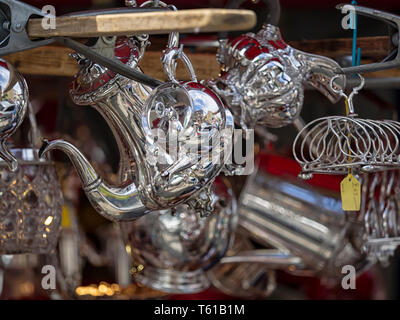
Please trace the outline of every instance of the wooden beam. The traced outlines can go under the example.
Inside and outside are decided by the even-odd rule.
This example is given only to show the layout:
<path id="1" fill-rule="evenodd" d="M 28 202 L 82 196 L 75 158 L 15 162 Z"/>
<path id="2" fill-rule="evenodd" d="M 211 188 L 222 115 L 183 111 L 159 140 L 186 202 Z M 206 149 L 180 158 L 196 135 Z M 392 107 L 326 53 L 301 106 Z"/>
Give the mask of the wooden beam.
<path id="1" fill-rule="evenodd" d="M 67 55 L 73 52 L 73 50 L 57 46 L 48 46 L 41 48 L 36 48 L 28 51 L 16 53 L 6 57 L 21 73 L 33 75 L 64 76 L 73 76 L 78 71 L 78 67 L 76 61 Z M 219 66 L 216 60 L 215 54 L 209 53 L 188 53 L 188 56 L 192 63 L 199 79 L 206 79 L 212 77 L 218 76 L 219 70 Z M 161 56 L 161 52 L 147 51 L 140 63 L 141 67 L 145 73 L 155 78 L 162 80 L 166 80 L 162 71 Z M 189 76 L 182 64 L 178 64 L 177 73 L 177 79 L 188 80 Z"/>
<path id="2" fill-rule="evenodd" d="M 336 39 L 308 40 L 300 41 L 290 41 L 289 44 L 293 47 L 306 52 L 317 54 L 334 58 L 347 55 L 351 55 L 352 49 L 352 38 L 338 38 Z M 390 51 L 390 40 L 388 36 L 376 36 L 374 37 L 361 37 L 357 38 L 357 47 L 361 48 L 362 56 L 365 57 L 385 57 Z"/>
<path id="3" fill-rule="evenodd" d="M 51 46 L 40 47 L 26 51 L 18 52 L 4 57 L 11 63 L 23 74 L 34 75 L 57 76 L 71 76 L 75 74 L 78 69 L 77 62 L 68 55 L 73 52 L 73 50 L 59 46 L 49 45 Z"/>
<path id="4" fill-rule="evenodd" d="M 212 53 L 186 53 L 191 61 L 195 71 L 196 75 L 199 80 L 210 79 L 218 76 L 220 71 L 220 67 L 216 60 L 216 55 Z M 161 58 L 161 54 L 158 52 L 154 52 L 148 51 L 145 55 L 140 63 L 140 66 L 146 74 L 150 75 L 155 78 L 162 80 L 166 80 L 162 69 Z M 184 64 L 178 62 L 177 73 L 177 79 L 184 80 L 190 80 L 190 78 L 187 69 L 182 65 Z"/>
<path id="5" fill-rule="evenodd" d="M 148 12 L 98 15 L 94 16 L 60 17 L 56 18 L 56 28 L 47 30 L 42 27 L 42 19 L 30 19 L 28 23 L 28 33 L 31 38 L 43 38 L 59 36 L 84 38 L 88 37 L 122 35 L 147 34 L 167 34 L 175 31 L 188 33 L 229 31 L 248 30 L 254 27 L 256 23 L 256 16 L 254 12 L 250 10 L 222 9 L 190 9 L 192 10 Z"/>
<path id="6" fill-rule="evenodd" d="M 77 72 L 78 68 L 76 62 L 67 55 L 73 51 L 67 48 L 52 45 L 13 54 L 6 57 L 22 74 L 58 76 L 72 76 Z M 348 55 L 351 53 L 351 45 L 352 39 L 333 39 L 329 40 L 317 40 L 294 42 L 289 42 L 289 44 L 298 49 L 307 52 L 333 57 Z M 197 75 L 198 79 L 208 79 L 218 76 L 219 72 L 219 67 L 214 52 L 198 53 L 188 53 Z M 387 56 L 389 47 L 387 37 L 371 37 L 367 38 L 358 38 L 358 44 L 364 47 L 363 51 L 363 56 Z M 158 51 L 147 51 L 144 56 L 140 64 L 146 74 L 161 80 L 165 80 L 162 69 L 160 59 L 161 53 Z M 400 71 L 395 69 L 366 74 L 366 76 L 373 77 L 393 77 L 400 76 Z M 177 71 L 177 78 L 183 80 L 188 80 L 188 72 L 179 64 Z M 362 63 L 369 63 L 373 60 L 366 60 Z M 370 44 L 370 51 L 365 47 Z M 339 44 L 344 45 L 345 51 Z"/>

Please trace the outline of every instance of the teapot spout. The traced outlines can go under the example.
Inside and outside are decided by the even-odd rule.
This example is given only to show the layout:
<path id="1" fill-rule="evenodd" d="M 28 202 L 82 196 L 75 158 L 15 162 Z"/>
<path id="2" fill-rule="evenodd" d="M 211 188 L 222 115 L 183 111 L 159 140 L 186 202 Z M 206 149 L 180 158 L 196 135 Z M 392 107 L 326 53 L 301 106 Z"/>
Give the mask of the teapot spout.
<path id="1" fill-rule="evenodd" d="M 65 153 L 70 159 L 79 175 L 83 185 L 83 189 L 86 195 L 93 206 L 101 215 L 110 220 L 115 221 L 126 221 L 133 220 L 151 211 L 144 205 L 140 199 L 138 190 L 134 182 L 127 186 L 118 188 L 109 186 L 103 182 L 102 178 L 97 174 L 92 166 L 82 153 L 74 146 L 68 142 L 63 140 L 56 140 L 50 141 L 44 140 L 39 153 L 40 158 L 46 153 L 52 150 L 59 150 Z"/>
<path id="2" fill-rule="evenodd" d="M 305 82 L 316 89 L 325 96 L 326 96 L 331 103 L 335 103 L 339 101 L 342 97 L 336 90 L 341 90 L 340 89 L 344 90 L 346 86 L 346 77 L 340 74 L 340 65 L 335 61 L 327 57 L 306 53 L 302 52 L 303 57 L 308 67 L 308 71 L 305 78 Z M 330 84 L 330 80 L 339 74 L 339 78 L 335 83 L 336 89 L 331 88 Z"/>

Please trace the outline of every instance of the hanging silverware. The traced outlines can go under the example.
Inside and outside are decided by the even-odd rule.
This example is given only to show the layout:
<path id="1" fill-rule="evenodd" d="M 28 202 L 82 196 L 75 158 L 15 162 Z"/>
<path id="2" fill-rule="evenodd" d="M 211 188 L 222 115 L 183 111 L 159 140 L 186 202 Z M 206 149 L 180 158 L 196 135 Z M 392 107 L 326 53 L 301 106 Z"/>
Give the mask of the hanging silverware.
<path id="1" fill-rule="evenodd" d="M 398 170 L 390 170 L 376 173 L 367 173 L 362 175 L 362 205 L 357 220 L 364 224 L 364 240 L 362 244 L 362 248 L 368 255 L 370 261 L 378 261 L 385 265 L 389 264 L 389 259 L 394 255 L 395 251 L 400 244 L 400 178 Z"/>
<path id="2" fill-rule="evenodd" d="M 47 253 L 53 250 L 57 243 L 59 231 L 61 216 L 62 195 L 56 171 L 51 161 L 44 159 L 39 159 L 37 149 L 25 148 L 27 149 L 12 149 L 11 151 L 19 163 L 20 167 L 16 172 L 9 172 L 5 163 L 0 163 L 0 188 L 2 196 L 0 202 L 0 252 L 4 254 L 27 253 Z"/>
<path id="3" fill-rule="evenodd" d="M 257 254 L 257 250 L 245 256 L 248 261 L 258 262 L 265 262 L 266 268 L 275 269 L 287 265 L 286 271 L 298 274 L 318 275 L 327 278 L 340 279 L 342 266 L 349 264 L 354 266 L 358 271 L 362 271 L 369 263 L 365 256 L 354 244 L 353 236 L 362 237 L 362 229 L 347 220 L 339 199 L 332 195 L 294 181 L 287 180 L 264 173 L 258 172 L 249 178 L 246 186 L 241 195 L 238 203 L 239 219 L 239 230 L 255 241 L 268 247 L 275 247 L 281 252 L 280 256 Z"/>
<path id="4" fill-rule="evenodd" d="M 11 171 L 17 170 L 18 162 L 14 155 L 9 151 L 6 144 L 7 140 L 18 128 L 24 119 L 26 113 L 28 102 L 28 89 L 25 80 L 11 64 L 0 58 L 0 88 L 1 92 L 0 111 L 0 156 L 6 163 Z"/>
<path id="5" fill-rule="evenodd" d="M 308 84 L 317 89 L 331 101 L 335 102 L 341 97 L 329 87 L 329 80 L 334 76 L 339 65 L 334 61 L 328 58 L 299 51 L 287 45 L 282 38 L 278 27 L 267 24 L 257 34 L 249 33 L 241 36 L 231 41 L 220 41 L 221 44 L 217 58 L 221 66 L 221 77 L 211 80 L 206 83 L 217 92 L 234 114 L 236 122 L 244 128 L 248 127 L 253 128 L 257 123 L 271 127 L 281 127 L 291 123 L 299 116 L 303 104 L 304 94 L 304 84 Z M 344 87 L 344 76 L 340 85 Z"/>
<path id="6" fill-rule="evenodd" d="M 105 183 L 78 149 L 66 141 L 59 140 L 45 142 L 41 150 L 41 156 L 52 149 L 59 149 L 68 155 L 80 175 L 86 195 L 98 212 L 107 218 L 113 220 L 131 220 L 155 210 L 170 208 L 184 202 L 188 202 L 200 213 L 205 215 L 211 212 L 209 187 L 228 159 L 231 142 L 222 137 L 232 137 L 233 118 L 230 112 L 226 109 L 217 95 L 210 89 L 197 82 L 190 61 L 178 46 L 179 34 L 171 34 L 169 41 L 169 47 L 164 51 L 162 59 L 164 71 L 169 81 L 153 90 L 137 82 L 131 81 L 77 55 L 81 68 L 75 79 L 71 93 L 74 102 L 80 105 L 92 105 L 102 114 L 114 133 L 120 152 L 120 187 L 111 186 Z M 111 46 L 111 54 L 131 68 L 141 71 L 137 65 L 147 44 L 147 36 L 132 38 L 120 37 L 115 40 L 99 39 L 108 45 L 98 45 L 97 50 Z M 185 63 L 192 77 L 192 81 L 180 82 L 175 79 L 175 64 L 180 59 Z M 115 45 L 110 45 L 108 41 L 114 41 Z"/>
<path id="7" fill-rule="evenodd" d="M 27 253 L 47 253 L 53 250 L 56 246 L 58 237 L 61 217 L 62 196 L 59 182 L 56 171 L 52 163 L 48 160 L 39 158 L 37 154 L 37 149 L 25 148 L 27 149 L 12 149 L 11 151 L 14 157 L 18 160 L 20 167 L 16 172 L 10 172 L 4 162 L 0 162 L 0 189 L 1 193 L 0 206 L 0 253 L 4 254 Z"/>
<path id="8" fill-rule="evenodd" d="M 400 123 L 390 120 L 374 120 L 358 118 L 353 106 L 353 98 L 364 85 L 364 78 L 359 75 L 362 83 L 353 89 L 352 93 L 347 97 L 341 90 L 340 94 L 346 99 L 347 116 L 333 116 L 316 119 L 307 124 L 297 135 L 293 144 L 293 155 L 302 168 L 299 178 L 307 179 L 311 178 L 313 173 L 346 174 L 350 169 L 362 172 L 368 172 L 400 167 Z M 333 84 L 335 77 L 331 79 L 331 88 L 336 91 Z"/>
<path id="9" fill-rule="evenodd" d="M 135 221 L 121 223 L 124 240 L 131 254 L 135 268 L 134 277 L 140 283 L 157 290 L 172 293 L 191 293 L 203 291 L 208 288 L 210 284 L 205 272 L 214 267 L 230 247 L 237 221 L 236 201 L 228 185 L 221 180 L 213 184 L 212 199 L 215 210 L 208 218 L 200 217 L 198 213 L 186 205 L 181 205 L 173 209 L 153 212 Z"/>

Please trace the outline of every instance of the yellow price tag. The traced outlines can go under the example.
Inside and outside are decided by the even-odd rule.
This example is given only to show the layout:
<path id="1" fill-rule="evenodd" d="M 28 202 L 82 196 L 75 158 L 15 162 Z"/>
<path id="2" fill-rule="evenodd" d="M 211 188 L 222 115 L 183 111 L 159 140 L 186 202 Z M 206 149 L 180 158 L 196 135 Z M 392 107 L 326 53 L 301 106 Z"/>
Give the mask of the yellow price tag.
<path id="1" fill-rule="evenodd" d="M 63 228 L 71 228 L 70 214 L 68 209 L 66 205 L 63 205 L 62 208 L 62 220 L 61 224 Z"/>
<path id="2" fill-rule="evenodd" d="M 342 206 L 343 211 L 360 211 L 361 193 L 361 184 L 352 174 L 348 174 L 342 181 L 340 185 L 341 192 Z"/>

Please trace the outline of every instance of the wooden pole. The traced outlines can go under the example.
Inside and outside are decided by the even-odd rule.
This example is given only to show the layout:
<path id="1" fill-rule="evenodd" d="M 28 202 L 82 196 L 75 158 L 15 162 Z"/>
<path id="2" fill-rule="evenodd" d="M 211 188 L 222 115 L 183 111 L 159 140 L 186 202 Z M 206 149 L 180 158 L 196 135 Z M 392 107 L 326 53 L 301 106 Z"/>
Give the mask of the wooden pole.
<path id="1" fill-rule="evenodd" d="M 56 28 L 47 30 L 42 27 L 42 19 L 30 19 L 28 22 L 28 33 L 31 38 L 44 38 L 60 36 L 81 38 L 103 36 L 145 34 L 167 34 L 175 31 L 189 33 L 230 31 L 247 30 L 253 28 L 256 24 L 256 16 L 254 12 L 250 10 L 222 9 L 193 9 L 189 10 L 147 12 L 97 15 L 93 16 L 61 17 L 56 17 Z"/>

